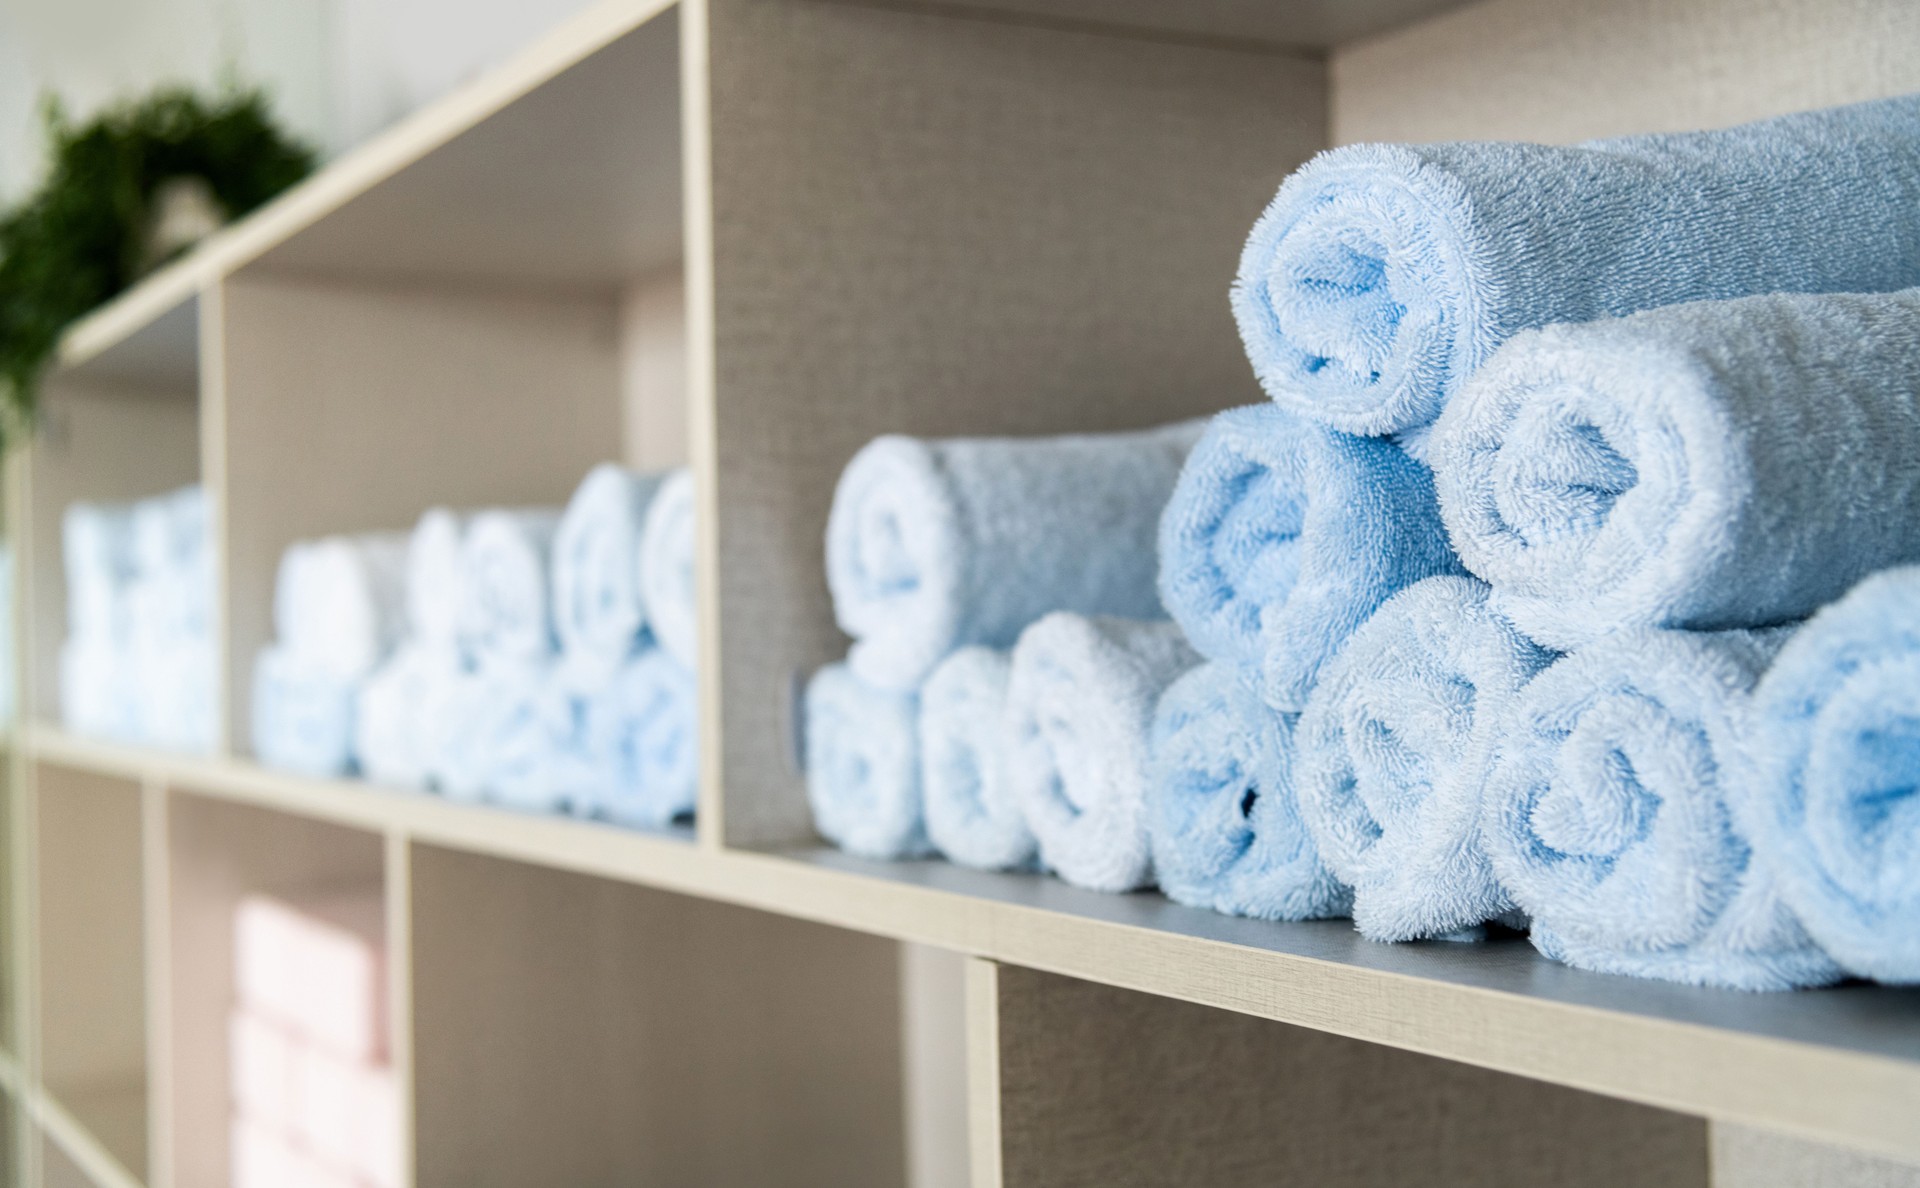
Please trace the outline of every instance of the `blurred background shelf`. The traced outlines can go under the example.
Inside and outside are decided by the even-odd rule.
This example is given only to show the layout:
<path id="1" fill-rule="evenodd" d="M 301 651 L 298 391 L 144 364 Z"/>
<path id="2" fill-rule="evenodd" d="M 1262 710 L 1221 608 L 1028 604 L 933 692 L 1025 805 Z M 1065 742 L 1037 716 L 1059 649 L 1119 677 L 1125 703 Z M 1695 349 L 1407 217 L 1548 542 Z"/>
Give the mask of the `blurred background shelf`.
<path id="1" fill-rule="evenodd" d="M 1356 139 L 1515 136 L 1549 140 L 1714 124 L 1920 88 L 1920 11 L 1901 0 L 1203 0 L 999 0 L 978 4 L 809 0 L 607 0 L 584 10 L 512 60 L 404 120 L 70 329 L 32 446 L 11 458 L 5 503 L 20 574 L 24 717 L 6 757 L 5 1156 L 19 1184 L 214 1188 L 225 1183 L 227 928 L 238 896 L 324 878 L 379 889 L 410 1185 L 578 1183 L 1033 1185 L 1273 1182 L 1628 1183 L 1774 1188 L 1820 1173 L 1920 1185 L 1920 1141 L 1920 992 L 1864 986 L 1764 997 L 1582 974 L 1543 960 L 1527 944 L 1373 946 L 1341 922 L 1282 926 L 935 862 L 871 863 L 819 848 L 794 755 L 794 689 L 812 667 L 842 652 L 820 568 L 830 488 L 850 453 L 877 433 L 1025 433 L 1129 427 L 1258 400 L 1224 300 L 1243 234 L 1282 176 L 1318 149 Z M 556 503 L 596 461 L 693 466 L 699 490 L 703 784 L 698 826 L 650 833 L 271 771 L 251 759 L 247 709 L 280 550 L 303 536 L 407 526 L 429 504 Z M 54 726 L 65 609 L 58 517 L 72 499 L 122 499 L 202 481 L 215 521 L 221 742 L 199 758 L 84 738 Z"/>

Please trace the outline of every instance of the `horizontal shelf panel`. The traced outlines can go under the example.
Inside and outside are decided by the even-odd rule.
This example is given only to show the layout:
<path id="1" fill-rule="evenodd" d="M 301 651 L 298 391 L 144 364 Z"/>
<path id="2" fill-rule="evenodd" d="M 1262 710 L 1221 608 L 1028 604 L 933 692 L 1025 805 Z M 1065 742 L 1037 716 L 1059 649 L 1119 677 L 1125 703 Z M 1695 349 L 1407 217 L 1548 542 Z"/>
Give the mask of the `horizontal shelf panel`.
<path id="1" fill-rule="evenodd" d="M 876 863 L 824 849 L 782 853 L 723 850 L 593 823 L 518 814 L 350 783 L 293 778 L 238 761 L 185 759 L 94 743 L 36 726 L 29 745 L 40 760 L 103 768 L 179 788 L 396 832 L 419 840 L 681 892 L 1282 1021 L 1673 1109 L 1756 1124 L 1908 1159 L 1920 1158 L 1920 1131 L 1911 1124 L 1920 1093 L 1920 990 L 1861 985 L 1772 995 L 1706 990 L 1577 971 L 1545 960 L 1524 943 L 1379 945 L 1363 940 L 1343 921 L 1275 925 L 1181 907 L 1153 894 L 1113 896 L 1079 890 L 1051 878 L 975 872 L 940 862 Z"/>
<path id="2" fill-rule="evenodd" d="M 1462 5 L 1467 0 L 1184 0 L 1176 5 L 1157 0 L 900 0 L 892 6 L 952 12 L 971 9 L 987 16 L 1004 14 L 1036 20 L 1107 25 L 1150 32 L 1259 42 L 1308 50 L 1320 50 L 1386 31 Z M 873 0 L 846 0 L 853 3 L 869 3 Z"/>

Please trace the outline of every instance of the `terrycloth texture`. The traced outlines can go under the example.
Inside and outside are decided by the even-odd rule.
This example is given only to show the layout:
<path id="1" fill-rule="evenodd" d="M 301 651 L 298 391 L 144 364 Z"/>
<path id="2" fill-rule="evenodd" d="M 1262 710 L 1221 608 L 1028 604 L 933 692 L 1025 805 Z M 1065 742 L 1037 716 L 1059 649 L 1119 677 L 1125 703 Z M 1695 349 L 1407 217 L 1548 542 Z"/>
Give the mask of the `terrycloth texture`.
<path id="1" fill-rule="evenodd" d="M 698 608 L 695 571 L 696 525 L 695 489 L 692 474 L 685 468 L 669 472 L 647 511 L 637 558 L 637 582 L 648 621 L 658 645 L 690 673 L 698 671 Z"/>
<path id="2" fill-rule="evenodd" d="M 451 651 L 459 647 L 465 600 L 464 543 L 469 520 L 446 508 L 433 508 L 422 515 L 411 535 L 408 548 L 406 587 L 409 625 L 415 638 L 425 645 Z"/>
<path id="3" fill-rule="evenodd" d="M 1755 862 L 1729 804 L 1751 793 L 1727 766 L 1742 751 L 1735 727 L 1752 686 L 1780 644 L 1780 632 L 1693 633 L 1629 629 L 1562 659 L 1535 678 L 1508 710 L 1499 759 L 1488 778 L 1483 826 L 1487 853 L 1515 902 L 1533 917 L 1534 943 L 1543 953 L 1584 969 L 1759 991 L 1832 982 L 1840 971 L 1813 943 L 1779 897 L 1774 880 Z"/>
<path id="4" fill-rule="evenodd" d="M 1191 455 L 1163 514 L 1159 530 L 1160 598 L 1197 648 L 1211 659 L 1233 663 L 1259 683 L 1270 705 L 1291 713 L 1302 709 L 1323 664 L 1336 654 L 1344 640 L 1392 593 L 1427 576 L 1458 571 L 1446 542 L 1429 472 L 1388 443 L 1331 433 L 1267 405 L 1229 410 L 1215 417 Z"/>
<path id="5" fill-rule="evenodd" d="M 435 787 L 450 799 L 469 802 L 492 801 L 522 808 L 546 810 L 563 807 L 565 798 L 553 773 L 557 754 L 556 739 L 565 736 L 563 708 L 551 661 L 499 661 L 471 667 L 429 690 L 427 736 Z"/>
<path id="6" fill-rule="evenodd" d="M 372 672 L 399 641 L 405 631 L 408 534 L 380 533 L 351 536 L 336 536 L 292 544 L 282 556 L 276 579 L 273 610 L 278 644 L 310 670 L 329 673 L 342 680 L 357 680 Z"/>
<path id="7" fill-rule="evenodd" d="M 130 526 L 134 576 L 128 590 L 134 632 L 150 639 L 163 638 L 172 641 L 211 634 L 214 577 L 212 552 L 208 532 L 208 513 L 204 489 L 195 484 L 133 504 Z"/>
<path id="8" fill-rule="evenodd" d="M 1177 902 L 1234 915 L 1280 920 L 1301 920 L 1349 915 L 1352 895 L 1324 864 L 1298 810 L 1294 780 L 1294 719 L 1268 708 L 1230 665 L 1214 662 L 1197 667 L 1173 683 L 1160 698 L 1150 733 L 1152 783 L 1147 798 L 1153 864 L 1162 890 Z"/>
<path id="9" fill-rule="evenodd" d="M 1385 942 L 1438 937 L 1502 916 L 1513 906 L 1488 865 L 1479 834 L 1484 777 L 1498 741 L 1497 723 L 1519 690 L 1553 658 L 1489 609 L 1487 586 L 1469 578 L 1446 576 L 1425 580 L 1390 599 L 1350 640 L 1339 658 L 1328 667 L 1298 726 L 1296 770 L 1301 812 L 1328 866 L 1353 888 L 1355 926 L 1367 937 Z"/>
<path id="10" fill-rule="evenodd" d="M 582 700 L 585 770 L 583 799 L 593 813 L 619 824 L 647 828 L 660 827 L 694 812 L 699 782 L 698 693 L 693 675 L 659 648 L 647 648 L 624 665 L 603 688 Z"/>
<path id="11" fill-rule="evenodd" d="M 1465 564 L 1499 588 L 1502 606 L 1526 632 L 1549 645 L 1568 649 L 1621 625 L 1705 629 L 1762 626 L 1801 618 L 1884 564 L 1920 559 L 1920 483 L 1920 289 L 1881 295 L 1779 295 L 1679 306 L 1587 325 L 1550 327 L 1509 341 L 1453 402 L 1433 435 L 1436 479 L 1447 524 Z"/>
<path id="12" fill-rule="evenodd" d="M 925 830 L 917 748 L 917 697 L 875 688 L 860 680 L 847 664 L 837 663 L 821 668 L 809 682 L 805 696 L 804 746 L 807 790 L 816 828 L 821 835 L 848 852 L 872 858 L 897 858 L 924 855 L 931 850 Z"/>
<path id="13" fill-rule="evenodd" d="M 1152 884 L 1152 869 L 1146 812 L 1150 765 L 1148 737 L 1155 706 L 1167 685 L 1200 662 L 1176 624 L 1052 613 L 1021 633 L 1013 654 L 1007 697 L 1007 775 L 1014 797 L 1037 840 L 1042 863 L 1068 882 L 1095 890 L 1123 892 Z"/>
<path id="14" fill-rule="evenodd" d="M 555 650 L 550 560 L 559 514 L 549 509 L 493 510 L 477 513 L 469 524 L 463 541 L 461 637 L 471 655 L 485 661 L 526 665 L 545 661 Z"/>
<path id="15" fill-rule="evenodd" d="M 448 648 L 413 642 L 401 646 L 363 683 L 357 703 L 354 736 L 359 765 L 366 779 L 398 788 L 425 790 L 431 785 L 433 759 L 428 746 L 430 706 L 445 695 L 444 687 L 458 678 L 462 669 L 458 656 Z"/>
<path id="16" fill-rule="evenodd" d="M 1757 860 L 1778 879 L 1782 895 L 1820 945 L 1852 972 L 1889 982 L 1920 983 L 1920 758 L 1920 566 L 1875 574 L 1815 617 L 1793 637 L 1765 675 L 1751 705 L 1745 744 L 1753 763 L 1740 771 L 1751 794 L 1735 801 L 1736 814 L 1753 839 Z"/>
<path id="17" fill-rule="evenodd" d="M 1907 96 L 1700 133 L 1643 136 L 1564 147 L 1499 142 L 1349 146 L 1322 153 L 1288 179 L 1247 240 L 1233 294 L 1233 308 L 1254 369 L 1270 396 L 1294 411 L 1346 431 L 1377 436 L 1427 425 L 1496 347 L 1522 329 L 1622 314 L 1687 301 L 1774 292 L 1883 292 L 1920 284 L 1920 106 L 1920 96 Z"/>
<path id="18" fill-rule="evenodd" d="M 613 464 L 603 464 L 591 470 L 572 496 L 559 522 L 553 542 L 552 577 L 556 633 L 569 666 L 591 670 L 605 680 L 640 649 L 647 620 L 639 584 L 638 561 L 643 524 L 662 481 L 661 475 L 639 475 Z"/>
<path id="19" fill-rule="evenodd" d="M 354 735 L 357 682 L 326 667 L 315 664 L 277 644 L 261 650 L 254 666 L 252 692 L 252 748 L 262 764 L 308 776 L 327 777 L 347 775 L 354 769 Z"/>
<path id="20" fill-rule="evenodd" d="M 210 635 L 205 634 L 136 641 L 129 661 L 138 686 L 138 740 L 161 748 L 193 753 L 210 753 L 217 743 L 218 719 L 216 684 L 217 653 Z"/>
<path id="21" fill-rule="evenodd" d="M 944 656 L 963 644 L 1010 647 L 1022 629 L 1042 615 L 1057 610 L 1152 619 L 1164 615 L 1155 587 L 1154 541 L 1157 521 L 1202 424 L 1187 422 L 1144 431 L 1065 437 L 925 440 L 898 436 L 880 437 L 858 452 L 840 477 L 827 530 L 827 576 L 839 625 L 855 639 L 848 661 L 862 679 L 880 688 L 914 690 Z"/>
<path id="22" fill-rule="evenodd" d="M 134 506 L 73 503 L 64 510 L 62 520 L 63 565 L 66 580 L 68 636 L 103 645 L 125 641 L 131 631 L 123 594 L 137 573 L 133 532 Z"/>
<path id="23" fill-rule="evenodd" d="M 61 722 L 76 734 L 138 742 L 144 732 L 138 693 L 127 647 L 99 637 L 74 635 L 63 642 L 59 655 L 59 699 Z"/>
<path id="24" fill-rule="evenodd" d="M 1029 867 L 1036 858 L 1036 844 L 1007 781 L 1005 724 L 1010 658 L 1006 651 L 970 646 L 954 652 L 936 668 L 920 691 L 919 746 L 927 832 L 934 846 L 955 863 L 982 869 L 1003 870 Z"/>

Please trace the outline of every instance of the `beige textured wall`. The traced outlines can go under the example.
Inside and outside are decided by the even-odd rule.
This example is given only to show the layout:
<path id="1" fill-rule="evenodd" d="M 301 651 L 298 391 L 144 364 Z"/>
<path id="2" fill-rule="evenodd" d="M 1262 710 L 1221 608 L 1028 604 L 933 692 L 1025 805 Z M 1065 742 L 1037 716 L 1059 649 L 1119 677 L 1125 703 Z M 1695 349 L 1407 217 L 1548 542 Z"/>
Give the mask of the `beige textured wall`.
<path id="1" fill-rule="evenodd" d="M 1910 0 L 1485 0 L 1392 33 L 1343 47 L 1331 59 L 1333 141 L 1513 138 L 1557 142 L 1617 134 L 1720 126 L 1792 111 L 1920 90 L 1920 4 Z"/>
<path id="2" fill-rule="evenodd" d="M 1920 1167 L 1887 1161 L 1754 1128 L 1715 1123 L 1711 1135 L 1712 1188 L 1920 1188 Z"/>

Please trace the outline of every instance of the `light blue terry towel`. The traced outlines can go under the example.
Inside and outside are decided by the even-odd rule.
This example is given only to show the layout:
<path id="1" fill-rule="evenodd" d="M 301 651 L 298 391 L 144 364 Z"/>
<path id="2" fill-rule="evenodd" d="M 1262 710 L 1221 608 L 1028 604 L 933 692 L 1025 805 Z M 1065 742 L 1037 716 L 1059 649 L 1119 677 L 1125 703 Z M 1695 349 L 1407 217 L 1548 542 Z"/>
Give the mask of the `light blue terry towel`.
<path id="1" fill-rule="evenodd" d="M 1758 991 L 1828 983 L 1841 975 L 1780 899 L 1776 882 L 1757 864 L 1730 808 L 1752 792 L 1729 766 L 1743 747 L 1736 733 L 1748 693 L 1782 640 L 1780 631 L 1701 633 L 1629 629 L 1563 658 L 1534 679 L 1509 710 L 1500 754 L 1488 782 L 1483 828 L 1495 872 L 1533 921 L 1533 942 L 1543 953 L 1582 969 Z"/>
<path id="2" fill-rule="evenodd" d="M 696 589 L 696 493 L 692 473 L 684 468 L 669 473 L 649 507 L 642 532 L 637 563 L 637 581 L 650 627 L 659 646 L 690 673 L 698 671 L 698 607 Z"/>
<path id="3" fill-rule="evenodd" d="M 431 786 L 433 763 L 429 748 L 429 713 L 436 700 L 444 696 L 444 687 L 457 679 L 463 666 L 452 648 L 411 641 L 399 648 L 362 684 L 356 706 L 354 746 L 361 774 L 370 781 L 397 788 L 424 791 Z"/>
<path id="4" fill-rule="evenodd" d="M 477 661 L 524 665 L 545 662 L 556 650 L 551 576 L 553 543 L 561 514 L 553 509 L 495 509 L 476 513 L 468 524 L 462 540 L 460 633 L 463 646 Z"/>
<path id="5" fill-rule="evenodd" d="M 566 807 L 566 794 L 556 773 L 561 743 L 570 736 L 561 682 L 551 659 L 525 662 L 496 659 L 467 667 L 442 686 L 431 690 L 427 727 L 435 788 L 450 799 L 471 802 L 490 802 L 533 811 L 558 811 Z"/>
<path id="6" fill-rule="evenodd" d="M 1178 678 L 1161 696 L 1150 731 L 1151 781 L 1147 798 L 1153 866 L 1163 891 L 1177 902 L 1235 915 L 1283 921 L 1345 916 L 1351 912 L 1352 892 L 1327 869 L 1299 813 L 1294 782 L 1294 717 L 1273 711 L 1249 688 L 1233 666 L 1212 661 Z"/>
<path id="7" fill-rule="evenodd" d="M 1254 370 L 1271 397 L 1297 412 L 1350 432 L 1385 435 L 1427 425 L 1496 347 L 1521 330 L 1558 322 L 1578 322 L 1686 301 L 1773 292 L 1882 292 L 1920 283 L 1920 95 L 1788 116 L 1714 132 L 1641 136 L 1564 147 L 1498 142 L 1350 146 L 1323 152 L 1291 176 L 1249 234 L 1233 293 L 1233 308 Z"/>
<path id="8" fill-rule="evenodd" d="M 1356 928 L 1371 939 L 1396 941 L 1447 936 L 1509 913 L 1514 906 L 1490 867 L 1481 844 L 1480 814 L 1485 777 L 1498 737 L 1492 727 L 1523 686 L 1553 659 L 1490 608 L 1487 586 L 1470 578 L 1443 575 L 1421 582 L 1392 597 L 1348 642 L 1342 654 L 1328 667 L 1296 730 L 1296 779 L 1301 812 L 1329 868 L 1353 887 Z"/>
<path id="9" fill-rule="evenodd" d="M 252 750 L 262 763 L 283 770 L 316 777 L 344 776 L 355 770 L 354 731 L 358 680 L 342 676 L 327 666 L 318 666 L 280 645 L 265 647 L 255 660 L 251 698 Z"/>
<path id="10" fill-rule="evenodd" d="M 1025 626 L 1052 610 L 1154 619 L 1164 616 L 1155 587 L 1154 537 L 1160 513 L 1203 424 L 1187 422 L 1144 431 L 1055 437 L 929 440 L 887 435 L 868 444 L 847 464 L 835 493 L 827 530 L 826 566 L 837 622 L 855 640 L 848 661 L 860 678 L 881 689 L 915 690 L 941 658 L 964 644 L 1009 648 Z"/>
<path id="11" fill-rule="evenodd" d="M 409 536 L 405 581 L 409 635 L 415 642 L 440 652 L 457 654 L 463 652 L 463 619 L 466 613 L 465 572 L 465 540 L 471 517 L 437 506 L 423 513 Z"/>
<path id="12" fill-rule="evenodd" d="M 594 467 L 575 490 L 556 526 L 552 546 L 552 591 L 556 634 L 568 664 L 603 682 L 642 646 L 647 619 L 638 581 L 638 558 L 645 516 L 662 483 L 662 476 L 637 474 L 618 465 L 604 464 Z"/>
<path id="13" fill-rule="evenodd" d="M 1817 615 L 1788 643 L 1760 683 L 1751 707 L 1747 740 L 1752 795 L 1736 802 L 1736 812 L 1752 837 L 1757 860 L 1778 878 L 1782 894 L 1816 940 L 1850 971 L 1886 982 L 1920 983 L 1920 795 L 1920 602 L 1920 566 L 1877 573 Z"/>
<path id="14" fill-rule="evenodd" d="M 1031 867 L 1036 857 L 1036 843 L 1013 796 L 1007 779 L 1005 721 L 1011 664 L 1008 652 L 971 645 L 954 652 L 935 669 L 921 690 L 919 716 L 921 778 L 928 836 L 936 848 L 953 862 L 980 869 L 1003 870 Z"/>
<path id="15" fill-rule="evenodd" d="M 860 856 L 885 859 L 920 856 L 932 852 L 925 830 L 918 752 L 918 697 L 873 687 L 856 676 L 848 664 L 836 663 L 821 668 L 810 681 L 805 694 L 804 755 L 808 796 L 817 832 L 844 850 Z"/>
<path id="16" fill-rule="evenodd" d="M 1458 570 L 1443 531 L 1430 473 L 1389 443 L 1330 432 L 1267 404 L 1229 410 L 1215 416 L 1189 458 L 1162 516 L 1159 532 L 1160 588 L 1163 603 L 1203 655 L 1236 665 L 1257 682 L 1270 705 L 1289 713 L 1302 709 L 1321 667 L 1390 594 L 1425 577 Z"/>
<path id="17" fill-rule="evenodd" d="M 1007 773 L 1015 799 L 1037 840 L 1042 863 L 1070 883 L 1100 891 L 1128 891 L 1152 885 L 1152 867 L 1146 810 L 1150 771 L 1149 734 L 1154 709 L 1167 685 L 1200 662 L 1176 624 L 1061 613 L 1046 616 L 1022 632 L 1013 652 L 1007 700 Z"/>
<path id="18" fill-rule="evenodd" d="M 596 815 L 621 825 L 654 829 L 693 814 L 700 781 L 697 690 L 694 675 L 658 647 L 647 647 L 625 664 L 603 687 L 581 699 L 585 779 L 581 798 Z"/>
<path id="19" fill-rule="evenodd" d="M 1920 558 L 1920 398 L 1920 289 L 1877 295 L 1777 295 L 1669 307 L 1615 320 L 1547 328 L 1510 340 L 1463 390 L 1435 429 L 1432 452 L 1443 513 L 1462 560 L 1499 590 L 1503 607 L 1526 632 L 1547 645 L 1569 649 L 1611 628 L 1630 625 L 1707 629 L 1758 627 L 1802 618 L 1875 568 Z"/>

